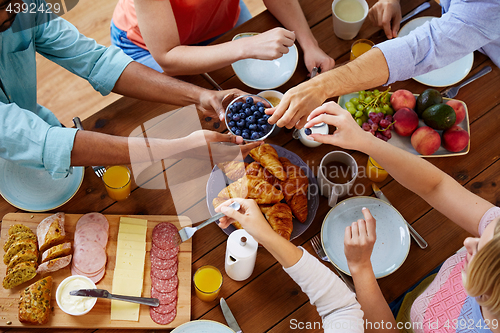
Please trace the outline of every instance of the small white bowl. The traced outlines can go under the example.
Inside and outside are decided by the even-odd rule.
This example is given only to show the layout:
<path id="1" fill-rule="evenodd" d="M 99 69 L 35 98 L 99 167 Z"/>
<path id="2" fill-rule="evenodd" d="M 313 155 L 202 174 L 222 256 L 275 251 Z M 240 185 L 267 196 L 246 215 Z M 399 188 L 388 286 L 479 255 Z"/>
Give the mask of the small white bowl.
<path id="1" fill-rule="evenodd" d="M 74 297 L 76 301 L 83 302 L 81 301 L 89 302 L 88 309 L 84 311 L 80 312 L 72 312 L 62 306 L 61 298 L 63 295 L 63 288 L 71 282 L 76 280 L 80 280 L 86 284 L 86 286 L 79 287 L 72 290 L 85 289 L 96 289 L 95 283 L 89 278 L 85 276 L 79 275 L 73 275 L 64 279 L 59 285 L 56 291 L 56 300 L 57 304 L 62 311 L 70 315 L 76 316 L 80 316 L 88 313 L 94 306 L 97 301 L 97 298 L 91 298 L 91 300 L 87 300 L 87 298 L 78 296 L 69 296 Z M 67 289 L 68 295 L 71 290 L 68 290 Z"/>
<path id="2" fill-rule="evenodd" d="M 275 106 L 276 108 L 277 104 L 273 103 L 273 99 L 279 99 L 279 101 L 281 101 L 284 95 L 284 94 L 279 91 L 275 90 L 264 90 L 257 94 L 257 95 L 265 98 L 271 103 L 274 108 Z"/>
<path id="3" fill-rule="evenodd" d="M 294 43 L 289 49 L 288 53 L 277 59 L 272 60 L 246 59 L 240 60 L 232 64 L 231 65 L 238 78 L 246 85 L 252 88 L 261 90 L 277 88 L 285 83 L 291 78 L 295 71 L 298 63 L 298 53 L 296 45 Z M 233 40 L 254 36 L 259 33 L 242 33 L 234 36 Z"/>

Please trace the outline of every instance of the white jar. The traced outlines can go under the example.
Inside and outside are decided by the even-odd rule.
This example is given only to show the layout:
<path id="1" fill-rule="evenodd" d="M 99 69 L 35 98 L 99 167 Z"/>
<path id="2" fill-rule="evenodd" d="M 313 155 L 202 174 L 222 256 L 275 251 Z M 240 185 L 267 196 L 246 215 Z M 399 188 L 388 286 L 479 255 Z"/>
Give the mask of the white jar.
<path id="1" fill-rule="evenodd" d="M 251 276 L 255 266 L 258 244 L 251 235 L 242 228 L 231 233 L 228 238 L 227 243 L 225 259 L 225 269 L 228 276 L 235 281 L 242 281 L 247 279 Z"/>

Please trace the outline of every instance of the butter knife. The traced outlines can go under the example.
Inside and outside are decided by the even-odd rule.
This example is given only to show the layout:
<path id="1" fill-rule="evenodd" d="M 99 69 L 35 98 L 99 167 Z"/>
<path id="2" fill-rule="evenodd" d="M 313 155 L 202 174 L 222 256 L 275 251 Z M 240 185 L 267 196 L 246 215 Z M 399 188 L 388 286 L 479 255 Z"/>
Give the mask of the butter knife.
<path id="1" fill-rule="evenodd" d="M 401 19 L 400 24 L 404 23 L 405 22 L 409 19 L 421 12 L 429 8 L 430 7 L 430 3 L 428 2 L 424 2 L 424 3 L 420 5 L 413 10 L 411 11 Z"/>
<path id="2" fill-rule="evenodd" d="M 427 248 L 428 244 L 418 233 L 405 219 L 405 221 L 408 227 L 410 234 L 415 241 L 419 246 L 419 247 L 423 249 Z M 378 187 L 376 184 L 372 184 L 372 188 L 377 198 L 378 198 L 393 206 L 387 198 Z"/>
<path id="3" fill-rule="evenodd" d="M 220 297 L 220 305 L 225 319 L 231 329 L 237 333 L 242 333 L 242 331 L 227 304 L 224 298 Z"/>
<path id="4" fill-rule="evenodd" d="M 155 298 L 137 297 L 133 296 L 119 295 L 109 293 L 107 290 L 99 289 L 80 289 L 76 290 L 70 291 L 69 295 L 78 296 L 89 297 L 104 298 L 135 303 L 156 307 L 160 305 L 159 299 Z"/>

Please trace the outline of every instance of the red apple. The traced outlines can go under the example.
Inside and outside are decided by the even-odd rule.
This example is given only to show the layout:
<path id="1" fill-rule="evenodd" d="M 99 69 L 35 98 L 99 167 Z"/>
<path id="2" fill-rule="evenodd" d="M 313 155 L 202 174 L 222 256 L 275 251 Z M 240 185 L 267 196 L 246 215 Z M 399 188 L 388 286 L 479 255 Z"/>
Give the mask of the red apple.
<path id="1" fill-rule="evenodd" d="M 412 134 L 411 139 L 411 143 L 417 152 L 423 155 L 431 155 L 435 153 L 439 148 L 441 144 L 441 139 L 439 133 L 433 129 L 427 126 L 424 126 L 419 128 Z"/>
<path id="2" fill-rule="evenodd" d="M 394 114 L 393 118 L 395 122 L 394 127 L 396 133 L 402 136 L 409 136 L 417 129 L 419 121 L 418 116 L 414 110 L 407 108 L 401 108 Z"/>
<path id="3" fill-rule="evenodd" d="M 397 111 L 403 108 L 415 109 L 416 103 L 416 99 L 413 94 L 409 91 L 404 89 L 399 89 L 392 94 L 390 100 L 392 107 L 395 111 Z"/>
<path id="4" fill-rule="evenodd" d="M 469 142 L 469 134 L 465 130 L 458 126 L 454 125 L 449 129 L 443 132 L 442 141 L 443 139 L 443 147 L 449 151 L 454 152 L 459 152 L 466 148 Z"/>
<path id="5" fill-rule="evenodd" d="M 450 106 L 454 109 L 454 110 L 456 114 L 456 121 L 453 125 L 457 125 L 462 122 L 465 118 L 465 108 L 462 102 L 461 102 L 457 100 L 450 100 L 445 103 Z"/>

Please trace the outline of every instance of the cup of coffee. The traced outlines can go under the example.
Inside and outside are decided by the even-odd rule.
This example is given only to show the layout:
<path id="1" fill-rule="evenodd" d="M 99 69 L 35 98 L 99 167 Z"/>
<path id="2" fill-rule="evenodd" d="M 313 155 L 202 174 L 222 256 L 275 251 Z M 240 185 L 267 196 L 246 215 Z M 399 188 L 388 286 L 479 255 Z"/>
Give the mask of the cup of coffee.
<path id="1" fill-rule="evenodd" d="M 354 184 L 358 174 L 358 166 L 354 158 L 349 154 L 342 151 L 332 151 L 324 156 L 320 164 L 318 174 L 318 178 L 321 194 L 328 197 L 328 204 L 332 207 L 336 205 L 338 199 L 348 194 Z"/>
<path id="2" fill-rule="evenodd" d="M 367 2 L 364 0 L 334 0 L 332 5 L 334 32 L 337 37 L 346 40 L 351 40 L 357 35 L 367 16 L 369 8 Z"/>

